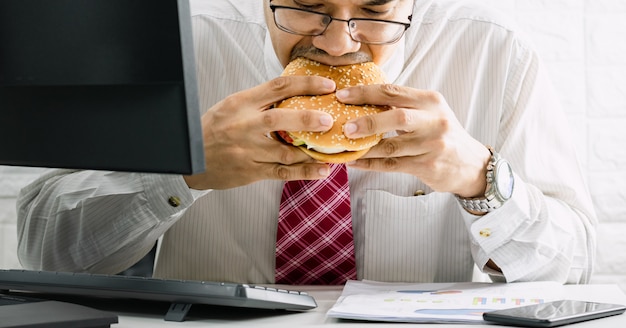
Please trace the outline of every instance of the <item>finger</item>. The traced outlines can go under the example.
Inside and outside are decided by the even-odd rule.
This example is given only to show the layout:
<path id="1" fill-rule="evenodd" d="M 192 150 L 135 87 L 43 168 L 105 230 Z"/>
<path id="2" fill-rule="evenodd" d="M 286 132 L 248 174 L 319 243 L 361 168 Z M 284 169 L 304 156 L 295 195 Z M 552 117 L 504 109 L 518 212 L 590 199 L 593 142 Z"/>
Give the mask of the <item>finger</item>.
<path id="1" fill-rule="evenodd" d="M 286 108 L 273 108 L 262 113 L 261 121 L 266 133 L 276 131 L 308 131 L 319 132 L 329 130 L 333 125 L 334 119 L 330 114 L 317 110 L 297 110 Z"/>
<path id="2" fill-rule="evenodd" d="M 266 109 L 281 100 L 295 96 L 306 95 L 316 95 L 327 94 L 335 91 L 336 87 L 334 81 L 317 76 L 281 76 L 250 89 L 243 91 L 242 95 L 251 102 L 259 102 L 263 105 L 259 109 Z"/>
<path id="3" fill-rule="evenodd" d="M 383 105 L 407 108 L 424 108 L 434 104 L 444 103 L 445 99 L 441 94 L 435 91 L 417 89 L 390 84 L 379 84 L 375 85 L 366 85 L 356 86 L 338 90 L 336 94 L 338 100 L 345 103 L 359 105 L 365 104 L 376 105 Z"/>
<path id="4" fill-rule="evenodd" d="M 266 168 L 265 173 L 267 179 L 277 179 L 286 181 L 293 180 L 309 180 L 325 178 L 329 175 L 330 171 L 327 164 L 317 162 L 303 152 L 297 147 L 286 145 L 279 141 L 271 139 L 269 139 L 262 149 L 266 151 L 256 160 Z"/>
<path id="5" fill-rule="evenodd" d="M 280 77 L 253 88 L 245 91 L 244 97 L 251 101 L 261 101 L 259 109 L 264 110 L 261 120 L 267 132 L 282 130 L 291 131 L 325 131 L 331 128 L 333 123 L 333 119 L 331 115 L 323 112 L 314 110 L 308 111 L 297 111 L 286 109 L 272 109 L 271 111 L 265 110 L 281 100 L 295 96 L 304 95 L 312 95 L 327 94 L 336 90 L 336 85 L 332 80 L 316 76 L 287 76 Z"/>
<path id="6" fill-rule="evenodd" d="M 420 156 L 429 152 L 434 147 L 431 143 L 416 135 L 405 134 L 405 135 L 383 139 L 376 145 L 369 150 L 362 158 L 366 159 L 369 158 L 392 158 L 397 157 Z"/>
<path id="7" fill-rule="evenodd" d="M 313 180 L 322 179 L 328 177 L 330 173 L 330 169 L 327 164 L 319 163 L 313 163 L 309 164 L 284 165 L 276 164 L 268 164 L 266 174 L 267 178 L 271 179 L 288 181 L 299 180 Z"/>
<path id="8" fill-rule="evenodd" d="M 368 158 L 362 157 L 355 161 L 346 164 L 350 167 L 355 168 L 360 170 L 371 171 L 375 171 L 390 172 L 398 166 L 399 159 L 397 157 L 387 158 Z"/>
<path id="9" fill-rule="evenodd" d="M 350 167 L 367 171 L 390 172 L 401 172 L 411 174 L 413 174 L 417 171 L 428 171 L 426 167 L 429 162 L 425 160 L 426 155 L 421 155 L 419 156 L 398 157 L 380 158 L 362 158 L 348 164 Z"/>
<path id="10" fill-rule="evenodd" d="M 389 84 L 381 85 L 355 86 L 337 91 L 337 98 L 343 102 L 353 104 L 369 104 L 390 106 L 392 109 L 376 115 L 363 117 L 349 121 L 344 127 L 344 133 L 350 138 L 357 138 L 379 133 L 383 133 L 394 130 L 399 131 L 414 131 L 420 129 L 436 127 L 438 120 L 430 114 L 418 110 L 423 109 L 435 108 L 442 104 L 447 108 L 444 98 L 436 92 L 403 87 Z"/>
<path id="11" fill-rule="evenodd" d="M 276 163 L 284 165 L 290 165 L 306 163 L 313 163 L 316 161 L 295 146 L 289 145 L 278 139 L 273 136 L 264 137 L 265 140 L 257 145 L 255 152 L 254 161 L 261 163 Z"/>
<path id="12" fill-rule="evenodd" d="M 259 154 L 255 160 L 256 162 L 269 163 L 276 163 L 286 165 L 320 163 L 320 162 L 310 156 L 304 152 L 298 147 L 285 143 L 282 139 L 274 134 L 265 137 L 263 142 L 258 144 Z M 327 164 L 321 163 L 321 167 Z"/>
<path id="13" fill-rule="evenodd" d="M 394 108 L 374 115 L 366 116 L 351 120 L 345 124 L 343 130 L 345 135 L 350 138 L 358 138 L 376 134 L 380 134 L 392 131 L 398 131 L 425 134 L 429 133 L 432 129 L 437 127 L 438 122 L 437 118 L 427 111 L 403 108 Z"/>

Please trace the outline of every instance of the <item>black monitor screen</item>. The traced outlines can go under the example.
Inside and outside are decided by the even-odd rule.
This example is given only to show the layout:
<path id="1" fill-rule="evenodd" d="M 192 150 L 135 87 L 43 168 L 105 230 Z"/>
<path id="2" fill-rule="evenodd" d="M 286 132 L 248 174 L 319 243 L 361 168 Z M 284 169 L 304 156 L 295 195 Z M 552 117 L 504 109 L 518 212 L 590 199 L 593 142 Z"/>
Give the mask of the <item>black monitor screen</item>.
<path id="1" fill-rule="evenodd" d="M 195 174 L 204 170 L 204 160 L 188 0 L 0 0 L 0 164 L 9 165 Z"/>

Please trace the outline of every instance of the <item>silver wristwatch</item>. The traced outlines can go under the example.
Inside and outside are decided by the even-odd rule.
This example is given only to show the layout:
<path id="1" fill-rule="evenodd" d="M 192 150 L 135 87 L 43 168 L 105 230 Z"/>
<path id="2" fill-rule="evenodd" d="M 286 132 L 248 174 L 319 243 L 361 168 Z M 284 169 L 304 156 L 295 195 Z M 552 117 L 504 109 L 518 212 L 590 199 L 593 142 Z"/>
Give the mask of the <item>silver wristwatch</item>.
<path id="1" fill-rule="evenodd" d="M 504 159 L 489 146 L 487 146 L 491 154 L 490 160 L 487 166 L 486 180 L 487 184 L 484 197 L 472 198 L 464 198 L 456 196 L 463 208 L 471 212 L 478 212 L 485 213 L 490 212 L 502 206 L 513 195 L 514 181 L 514 177 L 512 169 L 509 163 Z"/>

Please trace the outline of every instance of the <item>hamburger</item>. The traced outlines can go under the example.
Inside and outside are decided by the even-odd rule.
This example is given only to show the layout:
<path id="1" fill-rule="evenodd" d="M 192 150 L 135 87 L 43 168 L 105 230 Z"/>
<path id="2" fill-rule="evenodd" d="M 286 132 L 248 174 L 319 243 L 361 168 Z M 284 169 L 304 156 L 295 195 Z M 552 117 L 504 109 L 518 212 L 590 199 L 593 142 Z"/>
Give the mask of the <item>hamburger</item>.
<path id="1" fill-rule="evenodd" d="M 275 107 L 282 108 L 290 108 L 296 110 L 313 109 L 327 112 L 334 118 L 334 124 L 330 130 L 323 132 L 297 131 L 278 131 L 274 133 L 275 138 L 298 147 L 311 157 L 319 161 L 329 163 L 343 163 L 355 160 L 363 156 L 370 148 L 379 143 L 384 135 L 380 134 L 354 139 L 348 139 L 343 132 L 343 127 L 346 122 L 357 117 L 368 116 L 385 110 L 387 106 L 361 105 L 352 105 L 339 102 L 334 93 L 323 95 L 309 95 L 297 96 L 283 100 Z M 385 83 L 384 73 L 376 64 L 370 62 L 341 66 L 329 66 L 306 58 L 298 57 L 287 65 L 281 76 L 303 75 L 324 77 L 334 80 L 338 89 L 359 85 L 380 84 Z"/>

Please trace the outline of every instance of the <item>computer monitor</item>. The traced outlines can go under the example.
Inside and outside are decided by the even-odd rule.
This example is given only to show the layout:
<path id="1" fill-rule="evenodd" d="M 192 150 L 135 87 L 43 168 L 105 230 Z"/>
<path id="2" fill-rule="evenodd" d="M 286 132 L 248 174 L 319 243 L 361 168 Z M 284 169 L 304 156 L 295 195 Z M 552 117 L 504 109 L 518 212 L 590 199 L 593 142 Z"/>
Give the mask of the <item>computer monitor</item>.
<path id="1" fill-rule="evenodd" d="M 0 164 L 7 165 L 191 174 L 205 170 L 190 17 L 189 0 L 0 0 Z"/>

